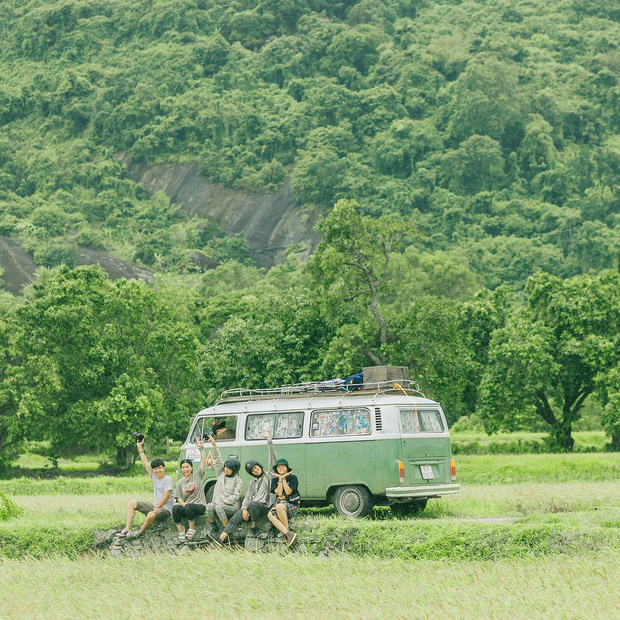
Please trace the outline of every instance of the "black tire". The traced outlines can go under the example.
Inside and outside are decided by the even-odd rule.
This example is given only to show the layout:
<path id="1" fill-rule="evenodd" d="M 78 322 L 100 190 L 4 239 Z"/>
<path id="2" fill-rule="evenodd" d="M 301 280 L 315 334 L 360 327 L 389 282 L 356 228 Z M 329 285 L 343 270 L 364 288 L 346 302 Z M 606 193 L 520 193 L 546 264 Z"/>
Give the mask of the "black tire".
<path id="1" fill-rule="evenodd" d="M 400 518 L 420 514 L 425 510 L 428 500 L 424 499 L 422 500 L 416 500 L 405 503 L 398 503 L 390 505 L 391 512 L 395 517 Z"/>
<path id="2" fill-rule="evenodd" d="M 205 488 L 205 493 L 206 503 L 208 504 L 212 502 L 214 489 L 215 484 L 212 484 L 206 487 Z"/>
<path id="3" fill-rule="evenodd" d="M 373 504 L 372 498 L 369 492 L 365 487 L 357 485 L 338 487 L 334 493 L 333 502 L 336 511 L 342 516 L 346 518 L 360 518 L 365 516 L 372 510 Z"/>

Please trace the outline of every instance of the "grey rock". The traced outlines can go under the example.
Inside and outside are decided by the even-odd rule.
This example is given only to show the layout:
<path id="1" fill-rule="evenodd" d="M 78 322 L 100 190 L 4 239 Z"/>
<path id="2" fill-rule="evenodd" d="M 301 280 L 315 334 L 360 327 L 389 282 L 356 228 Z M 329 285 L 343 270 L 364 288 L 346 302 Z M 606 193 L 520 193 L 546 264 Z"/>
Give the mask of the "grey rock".
<path id="1" fill-rule="evenodd" d="M 251 192 L 227 188 L 200 175 L 198 163 L 182 163 L 174 162 L 152 165 L 132 163 L 128 157 L 121 154 L 118 158 L 126 163 L 131 178 L 142 185 L 150 195 L 162 191 L 190 217 L 199 216 L 215 222 L 221 229 L 231 234 L 244 233 L 253 258 L 259 267 L 270 267 L 283 261 L 287 248 L 298 245 L 302 259 L 310 254 L 318 242 L 314 229 L 320 213 L 315 209 L 297 204 L 291 194 L 290 185 L 287 180 L 275 193 Z"/>

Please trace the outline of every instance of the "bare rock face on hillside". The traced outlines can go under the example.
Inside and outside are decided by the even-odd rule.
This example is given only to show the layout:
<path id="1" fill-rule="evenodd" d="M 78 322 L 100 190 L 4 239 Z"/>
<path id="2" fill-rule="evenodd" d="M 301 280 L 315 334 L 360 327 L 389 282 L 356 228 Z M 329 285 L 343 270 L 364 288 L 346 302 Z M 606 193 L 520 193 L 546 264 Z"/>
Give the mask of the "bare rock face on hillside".
<path id="1" fill-rule="evenodd" d="M 37 267 L 31 257 L 17 240 L 4 236 L 0 236 L 0 266 L 3 271 L 3 279 L 4 288 L 15 295 L 21 295 L 24 288 L 32 279 Z"/>
<path id="2" fill-rule="evenodd" d="M 33 279 L 37 267 L 30 255 L 22 246 L 18 240 L 4 236 L 0 236 L 0 266 L 3 271 L 3 280 L 4 288 L 15 295 L 21 295 L 24 289 Z M 153 280 L 152 272 L 122 260 L 106 252 L 97 251 L 85 248 L 77 248 L 76 265 L 100 264 L 112 280 L 123 278 Z"/>
<path id="3" fill-rule="evenodd" d="M 226 188 L 220 184 L 210 182 L 199 174 L 198 163 L 170 163 L 153 165 L 133 164 L 125 159 L 131 178 L 142 185 L 150 195 L 162 190 L 174 203 L 179 204 L 189 217 L 196 216 L 207 218 L 215 223 L 223 230 L 231 234 L 244 233 L 253 258 L 260 267 L 270 267 L 283 261 L 287 247 L 295 245 L 301 246 L 301 257 L 307 257 L 318 243 L 314 229 L 319 213 L 314 209 L 300 207 L 292 198 L 289 182 L 284 183 L 275 193 L 254 193 Z"/>
<path id="4" fill-rule="evenodd" d="M 80 247 L 77 252 L 76 263 L 77 266 L 96 264 L 101 265 L 108 275 L 110 279 L 114 280 L 122 278 L 131 279 L 141 279 L 149 281 L 154 279 L 153 272 L 123 260 L 108 253 L 103 251 L 99 251 Z"/>

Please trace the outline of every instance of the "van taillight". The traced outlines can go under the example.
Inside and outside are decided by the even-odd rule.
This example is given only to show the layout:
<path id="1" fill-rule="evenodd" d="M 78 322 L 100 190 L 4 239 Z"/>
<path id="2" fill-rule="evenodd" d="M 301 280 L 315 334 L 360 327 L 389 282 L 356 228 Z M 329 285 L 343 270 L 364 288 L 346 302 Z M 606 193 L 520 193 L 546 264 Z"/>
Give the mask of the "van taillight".
<path id="1" fill-rule="evenodd" d="M 403 460 L 398 462 L 399 474 L 399 478 L 401 483 L 404 483 L 405 479 L 404 464 Z"/>
<path id="2" fill-rule="evenodd" d="M 452 459 L 450 463 L 451 469 L 451 480 L 454 481 L 456 480 L 456 464 L 454 459 Z"/>

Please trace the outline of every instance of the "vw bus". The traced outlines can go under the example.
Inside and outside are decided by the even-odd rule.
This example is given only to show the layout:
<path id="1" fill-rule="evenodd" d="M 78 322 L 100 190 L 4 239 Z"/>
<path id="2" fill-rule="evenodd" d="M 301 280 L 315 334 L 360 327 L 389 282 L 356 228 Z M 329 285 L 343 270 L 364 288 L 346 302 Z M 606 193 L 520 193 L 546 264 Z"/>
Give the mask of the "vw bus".
<path id="1" fill-rule="evenodd" d="M 225 391 L 216 405 L 200 411 L 193 420 L 179 457 L 200 462 L 200 453 L 196 444 L 197 439 L 214 433 L 223 459 L 239 458 L 245 491 L 249 480 L 242 464 L 254 458 L 266 467 L 268 463 L 268 448 L 260 433 L 265 430 L 271 434 L 279 458 L 286 458 L 297 476 L 303 506 L 332 504 L 338 513 L 346 517 L 364 517 L 376 505 L 389 505 L 396 514 L 403 515 L 423 511 L 428 499 L 459 492 L 445 416 L 439 403 L 425 398 L 413 381 L 387 381 L 350 387 L 321 383 L 309 383 L 270 389 L 238 389 Z M 205 490 L 209 502 L 215 483 L 215 469 L 207 467 L 204 478 Z"/>

